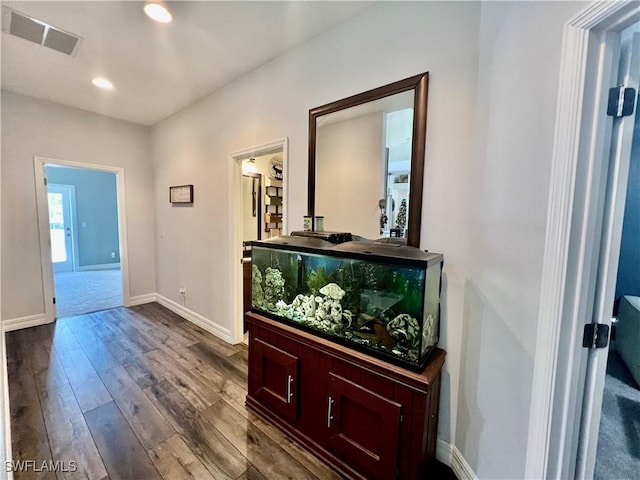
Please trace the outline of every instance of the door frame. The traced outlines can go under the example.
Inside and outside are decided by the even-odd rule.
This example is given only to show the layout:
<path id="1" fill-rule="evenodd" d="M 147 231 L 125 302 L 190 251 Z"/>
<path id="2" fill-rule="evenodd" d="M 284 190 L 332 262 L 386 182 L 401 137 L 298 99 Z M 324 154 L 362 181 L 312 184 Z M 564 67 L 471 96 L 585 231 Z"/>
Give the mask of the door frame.
<path id="1" fill-rule="evenodd" d="M 619 55 L 620 31 L 634 23 L 640 14 L 640 5 L 632 1 L 596 2 L 566 23 L 564 29 L 549 197 L 532 390 L 532 398 L 525 472 L 525 478 L 574 478 L 586 364 L 586 350 L 577 344 L 586 318 L 590 318 L 594 302 L 600 240 L 598 223 L 602 221 L 603 202 L 606 194 L 606 179 L 611 135 L 611 121 L 597 117 L 606 104 L 608 87 L 612 85 Z"/>
<path id="2" fill-rule="evenodd" d="M 248 158 L 266 155 L 270 153 L 281 152 L 283 160 L 283 182 L 284 202 L 283 233 L 287 231 L 288 221 L 288 208 L 289 204 L 287 182 L 288 184 L 288 138 L 286 137 L 229 153 L 230 164 L 228 181 L 229 187 L 229 196 L 228 200 L 230 212 L 228 229 L 230 250 L 228 269 L 230 273 L 231 302 L 229 302 L 229 316 L 232 320 L 230 332 L 231 343 L 235 344 L 243 341 L 243 317 L 242 306 L 243 302 L 242 291 L 242 213 L 241 204 L 237 200 L 241 198 L 242 190 L 241 178 L 242 174 L 242 162 Z"/>
<path id="3" fill-rule="evenodd" d="M 118 227 L 123 299 L 123 305 L 128 306 L 130 302 L 129 271 L 128 250 L 126 241 L 127 237 L 126 227 L 125 174 L 124 168 L 80 162 L 63 160 L 38 156 L 34 156 L 34 172 L 38 223 L 44 299 L 45 317 L 47 323 L 53 322 L 57 317 L 56 306 L 53 302 L 48 300 L 55 298 L 55 289 L 53 267 L 51 255 L 48 211 L 48 207 L 45 169 L 46 165 L 54 165 L 114 173 L 116 178 Z"/>

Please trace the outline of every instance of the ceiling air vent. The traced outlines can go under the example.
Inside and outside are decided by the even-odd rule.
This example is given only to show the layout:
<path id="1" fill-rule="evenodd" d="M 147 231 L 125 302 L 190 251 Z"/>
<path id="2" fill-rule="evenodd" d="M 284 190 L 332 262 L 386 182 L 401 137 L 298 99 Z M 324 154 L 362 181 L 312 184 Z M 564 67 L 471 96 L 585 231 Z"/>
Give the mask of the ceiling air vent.
<path id="1" fill-rule="evenodd" d="M 2 6 L 2 31 L 52 49 L 68 55 L 75 56 L 82 41 L 82 38 L 41 21 L 16 11 L 5 6 Z"/>

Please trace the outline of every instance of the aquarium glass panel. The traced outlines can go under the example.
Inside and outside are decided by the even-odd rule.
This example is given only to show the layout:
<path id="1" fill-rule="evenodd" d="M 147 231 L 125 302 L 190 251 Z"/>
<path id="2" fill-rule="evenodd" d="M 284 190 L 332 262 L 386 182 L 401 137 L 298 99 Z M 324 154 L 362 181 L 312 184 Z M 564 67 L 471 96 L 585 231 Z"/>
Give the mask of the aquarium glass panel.
<path id="1" fill-rule="evenodd" d="M 254 244 L 252 246 L 252 309 L 276 319 L 384 358 L 414 367 L 423 366 L 426 358 L 438 341 L 439 301 L 441 262 L 434 262 L 428 269 L 425 262 L 416 262 L 420 265 L 395 264 L 391 261 L 369 261 L 342 254 L 336 257 L 329 253 L 311 253 L 307 251 L 291 251 Z"/>
<path id="2" fill-rule="evenodd" d="M 433 266 L 427 270 L 426 276 L 425 295 L 425 305 L 422 335 L 422 340 L 421 355 L 424 355 L 430 349 L 437 345 L 439 338 L 439 320 L 440 308 L 439 304 L 441 271 L 441 264 Z"/>

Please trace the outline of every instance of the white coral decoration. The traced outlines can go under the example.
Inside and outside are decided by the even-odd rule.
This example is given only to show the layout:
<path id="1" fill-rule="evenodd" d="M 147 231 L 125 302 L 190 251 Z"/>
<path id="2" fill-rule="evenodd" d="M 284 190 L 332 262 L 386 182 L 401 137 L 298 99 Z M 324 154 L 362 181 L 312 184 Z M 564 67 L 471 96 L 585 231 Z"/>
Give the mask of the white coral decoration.
<path id="1" fill-rule="evenodd" d="M 344 310 L 343 313 L 344 319 L 345 317 L 348 323 L 348 327 L 350 327 L 352 326 L 353 314 L 350 310 Z"/>
<path id="2" fill-rule="evenodd" d="M 296 308 L 301 306 L 303 302 L 304 296 L 305 295 L 299 294 L 294 299 L 291 305 L 292 307 Z"/>
<path id="3" fill-rule="evenodd" d="M 311 318 L 314 317 L 315 309 L 315 304 L 313 296 L 306 296 L 302 294 L 298 294 L 294 299 L 289 307 L 292 311 L 294 316 L 300 319 L 307 317 Z"/>
<path id="4" fill-rule="evenodd" d="M 284 315 L 284 313 L 289 307 L 289 305 L 285 302 L 283 300 L 279 300 L 276 304 L 276 308 L 278 312 L 278 314 L 283 315 Z"/>
<path id="5" fill-rule="evenodd" d="M 264 300 L 264 294 L 262 284 L 262 274 L 255 263 L 252 267 L 252 306 L 262 307 Z"/>
<path id="6" fill-rule="evenodd" d="M 320 289 L 319 292 L 323 297 L 315 296 L 315 319 L 319 322 L 318 327 L 326 331 L 336 333 L 342 329 L 342 324 L 343 310 L 340 301 L 345 296 L 345 291 L 340 288 L 336 283 L 329 283 Z"/>
<path id="7" fill-rule="evenodd" d="M 386 327 L 390 335 L 398 341 L 406 340 L 413 347 L 417 346 L 419 338 L 419 325 L 416 319 L 407 314 L 400 314 L 388 323 Z"/>
<path id="8" fill-rule="evenodd" d="M 341 322 L 343 313 L 340 303 L 336 302 L 331 306 L 331 318 L 335 324 Z"/>
<path id="9" fill-rule="evenodd" d="M 430 346 L 435 343 L 436 338 L 435 321 L 433 315 L 429 314 L 427 317 L 423 331 L 423 345 L 427 345 Z"/>
<path id="10" fill-rule="evenodd" d="M 340 300 L 345 296 L 345 291 L 339 287 L 336 283 L 329 283 L 320 289 L 319 292 L 323 295 L 327 296 L 335 300 Z"/>

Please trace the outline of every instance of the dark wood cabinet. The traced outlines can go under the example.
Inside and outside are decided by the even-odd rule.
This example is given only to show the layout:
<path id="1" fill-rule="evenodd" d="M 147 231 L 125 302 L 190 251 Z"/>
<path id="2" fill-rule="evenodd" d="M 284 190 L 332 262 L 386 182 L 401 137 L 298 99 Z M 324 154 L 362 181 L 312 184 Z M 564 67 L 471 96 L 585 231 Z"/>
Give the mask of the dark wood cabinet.
<path id="1" fill-rule="evenodd" d="M 352 464 L 368 478 L 394 478 L 397 470 L 399 439 L 402 406 L 398 403 L 381 396 L 333 373 L 329 373 L 330 380 L 328 390 L 327 425 L 329 433 L 327 447 L 342 460 Z"/>
<path id="2" fill-rule="evenodd" d="M 435 456 L 441 370 L 446 352 L 437 349 L 422 375 L 418 374 L 249 311 L 245 316 L 249 329 L 249 365 L 247 407 L 270 421 L 349 478 L 384 479 L 423 479 L 428 466 Z"/>
<path id="3" fill-rule="evenodd" d="M 297 413 L 297 396 L 294 391 L 298 383 L 298 358 L 258 338 L 254 342 L 253 352 L 256 358 L 257 367 L 250 385 L 251 390 L 254 394 L 255 398 L 268 408 L 277 412 L 289 420 L 295 420 Z"/>

